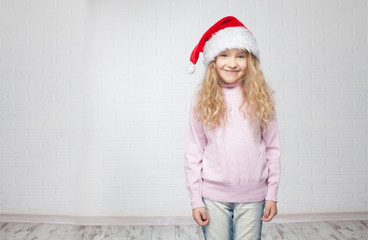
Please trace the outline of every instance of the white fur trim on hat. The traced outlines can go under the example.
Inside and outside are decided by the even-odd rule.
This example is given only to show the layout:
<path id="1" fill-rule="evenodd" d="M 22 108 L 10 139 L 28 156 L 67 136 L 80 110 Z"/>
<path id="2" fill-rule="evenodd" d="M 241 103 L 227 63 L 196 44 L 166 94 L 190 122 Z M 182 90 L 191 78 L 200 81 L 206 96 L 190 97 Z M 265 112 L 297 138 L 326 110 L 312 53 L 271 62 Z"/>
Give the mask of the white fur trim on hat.
<path id="1" fill-rule="evenodd" d="M 210 38 L 205 44 L 203 50 L 203 61 L 206 66 L 218 56 L 222 52 L 227 49 L 234 49 L 234 48 L 247 50 L 253 54 L 260 61 L 260 55 L 258 47 L 255 39 L 249 30 L 243 27 L 229 27 L 219 31 Z"/>

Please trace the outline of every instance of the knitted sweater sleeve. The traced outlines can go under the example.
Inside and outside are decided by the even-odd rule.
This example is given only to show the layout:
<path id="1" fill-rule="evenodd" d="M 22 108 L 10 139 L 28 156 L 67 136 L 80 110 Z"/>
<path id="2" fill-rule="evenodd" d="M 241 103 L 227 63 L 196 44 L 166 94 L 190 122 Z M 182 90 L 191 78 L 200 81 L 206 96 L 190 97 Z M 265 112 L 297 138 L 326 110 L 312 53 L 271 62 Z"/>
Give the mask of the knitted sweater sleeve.
<path id="1" fill-rule="evenodd" d="M 185 164 L 186 185 L 189 195 L 191 202 L 192 209 L 205 206 L 202 200 L 202 161 L 204 153 L 204 148 L 207 142 L 205 134 L 203 130 L 202 125 L 196 118 L 193 112 L 193 107 L 195 106 L 196 98 L 194 96 L 191 105 L 189 114 L 189 118 L 187 122 L 185 136 Z"/>
<path id="2" fill-rule="evenodd" d="M 270 122 L 270 123 L 266 131 L 264 132 L 263 137 L 266 147 L 266 158 L 267 162 L 268 172 L 267 186 L 268 188 L 266 196 L 266 200 L 277 201 L 277 192 L 280 179 L 280 161 L 281 153 L 279 133 L 277 119 L 275 114 Z"/>

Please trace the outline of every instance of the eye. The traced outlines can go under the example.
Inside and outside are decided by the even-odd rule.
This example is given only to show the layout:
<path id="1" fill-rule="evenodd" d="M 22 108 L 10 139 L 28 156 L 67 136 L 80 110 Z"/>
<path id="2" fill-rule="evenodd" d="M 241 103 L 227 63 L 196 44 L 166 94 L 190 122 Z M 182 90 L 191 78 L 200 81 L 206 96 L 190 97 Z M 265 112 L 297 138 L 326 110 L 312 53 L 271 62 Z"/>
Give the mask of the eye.
<path id="1" fill-rule="evenodd" d="M 243 55 L 238 55 L 238 58 L 245 58 L 247 56 Z"/>
<path id="2" fill-rule="evenodd" d="M 225 53 L 222 53 L 218 56 L 222 57 L 226 57 L 229 56 Z"/>

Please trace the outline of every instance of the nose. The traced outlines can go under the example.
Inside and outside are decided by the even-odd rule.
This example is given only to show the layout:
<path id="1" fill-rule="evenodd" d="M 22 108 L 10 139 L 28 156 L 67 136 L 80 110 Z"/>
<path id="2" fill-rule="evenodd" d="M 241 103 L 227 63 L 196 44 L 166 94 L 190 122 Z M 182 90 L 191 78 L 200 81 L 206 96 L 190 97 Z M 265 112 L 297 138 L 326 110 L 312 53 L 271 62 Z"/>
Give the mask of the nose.
<path id="1" fill-rule="evenodd" d="M 228 66 L 232 68 L 236 68 L 237 67 L 237 63 L 236 58 L 229 58 Z"/>

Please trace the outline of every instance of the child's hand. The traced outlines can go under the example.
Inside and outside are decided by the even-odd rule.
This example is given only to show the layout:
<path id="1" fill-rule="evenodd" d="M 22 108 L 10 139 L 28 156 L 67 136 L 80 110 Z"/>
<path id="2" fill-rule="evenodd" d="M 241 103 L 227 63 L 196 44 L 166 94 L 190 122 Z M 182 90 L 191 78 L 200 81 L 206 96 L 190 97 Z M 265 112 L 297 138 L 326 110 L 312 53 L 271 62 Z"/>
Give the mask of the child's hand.
<path id="1" fill-rule="evenodd" d="M 201 226 L 205 226 L 207 225 L 209 221 L 209 217 L 207 217 L 205 208 L 203 207 L 199 207 L 201 208 L 197 208 L 193 209 L 193 217 L 196 222 Z"/>
<path id="2" fill-rule="evenodd" d="M 270 222 L 277 213 L 277 207 L 276 202 L 268 200 L 266 200 L 264 214 L 264 218 L 261 218 L 262 221 L 266 222 Z"/>

